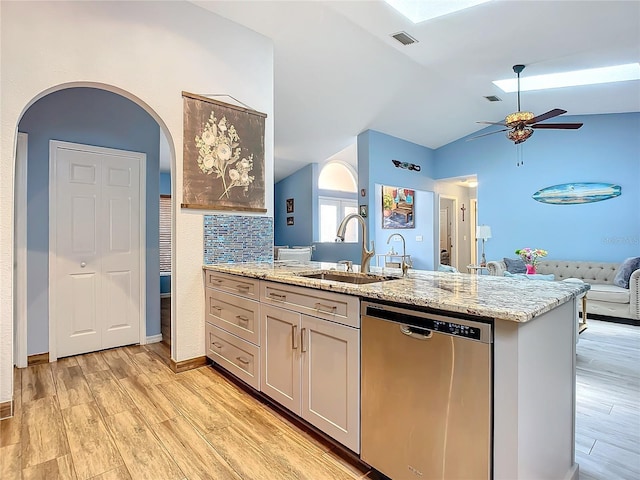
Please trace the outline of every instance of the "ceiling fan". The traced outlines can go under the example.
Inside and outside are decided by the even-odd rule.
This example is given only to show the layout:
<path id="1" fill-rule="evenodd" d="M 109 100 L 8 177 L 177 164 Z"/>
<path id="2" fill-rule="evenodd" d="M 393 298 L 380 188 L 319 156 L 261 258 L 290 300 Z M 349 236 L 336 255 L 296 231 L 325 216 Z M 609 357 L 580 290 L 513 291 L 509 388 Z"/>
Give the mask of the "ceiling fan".
<path id="1" fill-rule="evenodd" d="M 540 115 L 536 116 L 531 112 L 520 111 L 520 74 L 524 69 L 526 65 L 513 65 L 513 71 L 517 74 L 518 88 L 518 94 L 517 98 L 518 106 L 518 111 L 507 115 L 504 122 L 496 122 L 480 121 L 475 123 L 495 125 L 500 125 L 508 128 L 506 128 L 473 137 L 468 140 L 470 140 L 505 131 L 508 133 L 505 135 L 517 145 L 527 140 L 533 133 L 535 129 L 578 129 L 584 124 L 580 123 L 538 123 L 546 120 L 567 113 L 566 110 L 556 108 Z"/>

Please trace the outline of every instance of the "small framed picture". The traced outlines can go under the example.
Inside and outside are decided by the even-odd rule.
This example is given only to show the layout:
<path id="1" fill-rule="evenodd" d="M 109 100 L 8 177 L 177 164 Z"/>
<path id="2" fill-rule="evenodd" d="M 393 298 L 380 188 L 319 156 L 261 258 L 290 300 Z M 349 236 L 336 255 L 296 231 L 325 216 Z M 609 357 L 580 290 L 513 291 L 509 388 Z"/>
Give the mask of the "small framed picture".
<path id="1" fill-rule="evenodd" d="M 292 216 L 288 216 L 286 220 L 287 227 L 288 226 L 294 225 L 294 217 Z"/>
<path id="2" fill-rule="evenodd" d="M 286 212 L 289 213 L 293 213 L 294 211 L 294 199 L 292 198 L 288 198 L 290 199 L 286 199 Z"/>
<path id="3" fill-rule="evenodd" d="M 367 216 L 367 205 L 359 205 L 359 215 L 364 218 L 368 217 Z"/>

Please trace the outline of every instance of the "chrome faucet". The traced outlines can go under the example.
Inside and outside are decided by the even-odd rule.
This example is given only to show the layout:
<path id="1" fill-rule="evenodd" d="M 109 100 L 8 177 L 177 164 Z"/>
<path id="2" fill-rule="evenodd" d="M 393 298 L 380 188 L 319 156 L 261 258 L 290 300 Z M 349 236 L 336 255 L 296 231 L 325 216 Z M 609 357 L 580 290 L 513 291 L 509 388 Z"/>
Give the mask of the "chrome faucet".
<path id="1" fill-rule="evenodd" d="M 353 213 L 346 216 L 341 222 L 338 228 L 336 235 L 340 241 L 344 241 L 346 226 L 351 219 L 356 218 L 359 222 L 361 226 L 362 234 L 361 266 L 360 271 L 363 273 L 369 273 L 369 264 L 372 258 L 375 253 L 374 248 L 374 241 L 371 241 L 371 250 L 367 250 L 366 246 L 367 244 L 367 229 L 365 220 L 359 214 Z"/>
<path id="2" fill-rule="evenodd" d="M 388 237 L 387 244 L 389 244 L 391 240 L 394 236 L 398 236 L 402 240 L 403 248 L 403 252 L 402 259 L 401 263 L 402 275 L 405 276 L 409 267 L 408 263 L 405 261 L 406 255 L 406 245 L 404 237 L 401 234 L 397 233 L 393 233 Z"/>

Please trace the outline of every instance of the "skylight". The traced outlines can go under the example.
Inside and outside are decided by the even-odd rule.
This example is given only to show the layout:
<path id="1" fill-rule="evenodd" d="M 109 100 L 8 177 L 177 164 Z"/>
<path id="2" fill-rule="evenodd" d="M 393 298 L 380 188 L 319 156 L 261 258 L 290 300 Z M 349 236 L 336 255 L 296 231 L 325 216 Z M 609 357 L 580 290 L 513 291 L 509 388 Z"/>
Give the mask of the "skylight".
<path id="1" fill-rule="evenodd" d="M 388 4 L 415 24 L 438 17 L 462 10 L 487 2 L 492 0 L 396 0 L 383 0 Z"/>
<path id="2" fill-rule="evenodd" d="M 533 76 L 520 77 L 520 91 L 527 91 L 548 89 L 575 86 L 608 83 L 640 79 L 640 63 L 633 63 L 629 64 L 608 67 L 579 70 L 553 74 Z M 505 92 L 509 93 L 517 91 L 517 78 L 493 81 L 493 83 Z"/>

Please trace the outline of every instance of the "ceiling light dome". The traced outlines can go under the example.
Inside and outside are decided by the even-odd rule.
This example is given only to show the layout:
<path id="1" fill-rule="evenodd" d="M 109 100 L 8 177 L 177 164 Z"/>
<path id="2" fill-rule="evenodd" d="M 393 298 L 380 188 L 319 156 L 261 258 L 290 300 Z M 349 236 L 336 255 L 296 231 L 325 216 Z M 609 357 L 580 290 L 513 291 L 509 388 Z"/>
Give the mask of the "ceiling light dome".
<path id="1" fill-rule="evenodd" d="M 534 114 L 531 112 L 523 112 L 520 111 L 509 114 L 505 119 L 506 125 L 510 127 L 514 127 L 521 123 L 525 123 L 529 121 L 534 118 Z"/>

